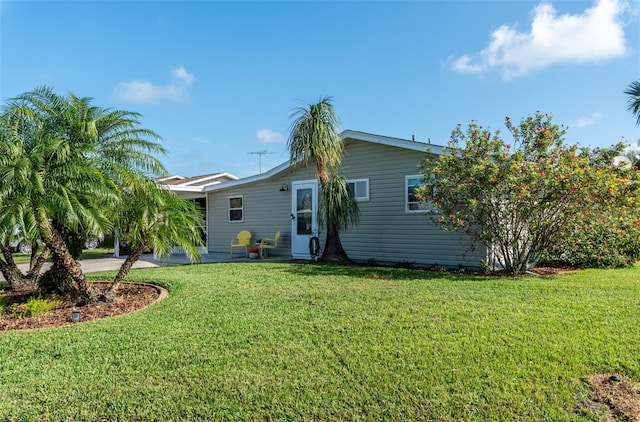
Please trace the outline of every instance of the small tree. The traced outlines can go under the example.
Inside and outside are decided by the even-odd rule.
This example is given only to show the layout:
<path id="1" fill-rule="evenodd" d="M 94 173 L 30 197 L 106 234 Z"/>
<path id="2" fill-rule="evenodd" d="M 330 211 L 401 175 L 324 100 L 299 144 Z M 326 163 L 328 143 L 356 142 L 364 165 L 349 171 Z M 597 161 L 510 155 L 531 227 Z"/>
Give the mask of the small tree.
<path id="1" fill-rule="evenodd" d="M 121 240 L 125 241 L 130 247 L 130 253 L 122 264 L 105 298 L 109 302 L 115 298 L 116 292 L 135 262 L 139 259 L 142 253 L 149 249 L 154 249 L 159 257 L 164 257 L 171 254 L 174 246 L 182 247 L 190 261 L 195 262 L 201 258 L 197 248 L 204 245 L 201 236 L 204 224 L 202 220 L 200 211 L 194 202 L 187 199 L 180 198 L 174 193 L 159 186 L 153 181 L 133 178 L 131 185 L 125 188 L 123 194 L 123 200 L 114 211 L 115 217 L 115 225 Z"/>
<path id="2" fill-rule="evenodd" d="M 348 256 L 341 243 L 339 236 L 340 231 L 358 219 L 358 204 L 348 193 L 344 179 L 338 177 L 338 169 L 342 156 L 343 143 L 340 134 L 340 121 L 332 105 L 331 98 L 324 97 L 317 104 L 311 104 L 306 108 L 296 108 L 291 116 L 294 120 L 291 126 L 291 131 L 287 145 L 290 152 L 290 160 L 294 163 L 299 162 L 305 166 L 313 165 L 321 187 L 321 199 L 318 210 L 320 222 L 326 224 L 327 231 L 325 247 L 319 262 L 346 263 L 350 262 Z"/>
<path id="3" fill-rule="evenodd" d="M 139 127 L 139 114 L 127 111 L 106 109 L 93 106 L 90 98 L 80 98 L 71 93 L 61 97 L 47 87 L 41 87 L 7 101 L 0 118 L 3 135 L 0 142 L 0 203 L 3 207 L 0 213 L 0 224 L 6 223 L 5 215 L 24 216 L 34 223 L 40 238 L 55 258 L 55 269 L 49 280 L 54 284 L 70 280 L 83 298 L 91 301 L 94 295 L 77 261 L 85 235 L 103 233 L 111 228 L 112 224 L 106 212 L 110 203 L 117 202 L 122 191 L 123 179 L 130 173 L 147 176 L 166 174 L 166 170 L 154 155 L 164 153 L 164 149 L 158 142 L 159 136 L 152 131 Z M 5 224 L 4 231 L 10 228 Z"/>
<path id="4" fill-rule="evenodd" d="M 576 216 L 585 214 L 586 210 L 612 211 L 618 206 L 626 206 L 630 191 L 637 189 L 634 172 L 614 167 L 613 157 L 622 153 L 623 144 L 610 149 L 587 150 L 576 145 L 568 146 L 564 143 L 565 128 L 554 124 L 550 115 L 537 113 L 522 120 L 516 127 L 507 116 L 505 123 L 514 138 L 513 144 L 505 143 L 498 130 L 493 133 L 473 121 L 464 132 L 460 124 L 453 130 L 450 142 L 443 155 L 428 154 L 421 164 L 425 184 L 418 192 L 426 201 L 430 201 L 441 214 L 436 220 L 444 229 L 462 231 L 486 247 L 493 268 L 521 274 L 536 264 L 545 250 L 560 243 Z"/>

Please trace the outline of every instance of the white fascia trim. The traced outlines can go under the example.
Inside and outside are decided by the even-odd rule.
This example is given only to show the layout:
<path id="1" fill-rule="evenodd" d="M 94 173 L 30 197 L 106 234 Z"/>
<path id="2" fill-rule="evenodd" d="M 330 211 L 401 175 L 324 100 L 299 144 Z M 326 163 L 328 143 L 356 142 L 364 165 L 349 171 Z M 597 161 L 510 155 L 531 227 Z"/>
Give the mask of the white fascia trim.
<path id="1" fill-rule="evenodd" d="M 205 186 L 203 192 L 209 192 L 218 190 L 242 185 L 254 182 L 268 179 L 286 170 L 290 167 L 290 161 L 287 161 L 265 172 L 260 174 L 243 178 L 237 178 L 234 180 L 213 185 Z"/>
<path id="2" fill-rule="evenodd" d="M 194 184 L 199 183 L 206 182 L 206 181 L 218 179 L 225 176 L 231 179 L 235 180 L 240 179 L 236 176 L 226 172 L 224 173 L 220 173 L 207 177 L 194 180 L 187 182 L 183 184 L 180 184 L 180 186 L 190 186 Z M 223 183 L 219 181 L 218 181 L 214 183 Z"/>
<path id="3" fill-rule="evenodd" d="M 227 177 L 231 179 L 236 180 L 240 179 L 239 177 L 227 172 L 223 172 L 218 174 L 218 177 Z"/>
<path id="4" fill-rule="evenodd" d="M 185 177 L 178 175 L 171 175 L 169 176 L 163 177 L 156 179 L 156 181 L 161 182 L 163 182 L 169 180 L 180 180 L 185 179 Z"/>
<path id="5" fill-rule="evenodd" d="M 172 185 L 166 185 L 160 184 L 160 186 L 167 189 L 171 191 L 180 192 L 200 193 L 204 191 L 205 186 L 194 186 Z"/>
<path id="6" fill-rule="evenodd" d="M 351 139 L 365 141 L 385 145 L 397 147 L 422 152 L 426 152 L 428 148 L 432 153 L 439 154 L 443 154 L 443 148 L 442 146 L 398 138 L 384 136 L 351 130 L 346 130 L 341 133 L 342 140 Z"/>

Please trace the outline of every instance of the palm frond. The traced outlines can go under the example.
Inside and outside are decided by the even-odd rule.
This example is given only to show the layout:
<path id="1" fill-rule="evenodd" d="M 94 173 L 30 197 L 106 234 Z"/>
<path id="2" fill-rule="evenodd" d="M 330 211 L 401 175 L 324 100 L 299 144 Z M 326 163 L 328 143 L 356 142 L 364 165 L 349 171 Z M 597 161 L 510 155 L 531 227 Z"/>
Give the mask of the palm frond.
<path id="1" fill-rule="evenodd" d="M 290 118 L 294 119 L 290 128 L 290 134 L 287 144 L 292 162 L 300 162 L 306 165 L 314 164 L 322 184 L 328 179 L 329 168 L 337 167 L 342 157 L 342 140 L 340 136 L 340 121 L 332 105 L 332 99 L 328 97 L 323 97 L 315 104 L 310 104 L 305 108 L 297 108 L 292 111 Z"/>
<path id="2" fill-rule="evenodd" d="M 628 87 L 624 92 L 628 96 L 627 105 L 627 110 L 631 112 L 636 118 L 636 124 L 640 126 L 640 80 L 631 83 Z"/>

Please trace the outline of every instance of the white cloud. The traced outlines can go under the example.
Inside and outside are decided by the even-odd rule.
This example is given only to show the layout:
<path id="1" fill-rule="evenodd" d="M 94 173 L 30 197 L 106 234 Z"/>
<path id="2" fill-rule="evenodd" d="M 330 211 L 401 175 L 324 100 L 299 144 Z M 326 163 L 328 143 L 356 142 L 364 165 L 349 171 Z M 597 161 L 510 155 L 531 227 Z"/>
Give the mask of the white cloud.
<path id="1" fill-rule="evenodd" d="M 280 143 L 285 143 L 285 137 L 282 133 L 275 132 L 269 129 L 259 129 L 256 134 L 256 139 L 257 137 L 258 142 L 267 144 Z"/>
<path id="2" fill-rule="evenodd" d="M 498 69 L 506 79 L 519 76 L 560 63 L 576 63 L 597 62 L 624 56 L 626 51 L 622 17 L 629 5 L 623 0 L 597 0 L 596 4 L 582 13 L 573 15 L 567 14 L 559 15 L 551 3 L 543 2 L 534 8 L 530 31 L 525 33 L 507 25 L 502 25 L 491 34 L 491 41 L 486 48 L 471 56 L 464 55 L 454 60 L 452 64 L 453 69 L 462 73 L 481 73 Z"/>
<path id="3" fill-rule="evenodd" d="M 600 112 L 596 112 L 588 116 L 584 116 L 579 118 L 575 121 L 574 126 L 578 128 L 582 128 L 591 126 L 597 122 L 602 116 Z"/>
<path id="4" fill-rule="evenodd" d="M 193 142 L 200 144 L 211 144 L 211 140 L 206 138 L 198 137 L 194 137 L 192 138 Z"/>
<path id="5" fill-rule="evenodd" d="M 148 81 L 134 80 L 127 82 L 121 82 L 116 85 L 113 92 L 116 99 L 123 102 L 140 103 L 156 103 L 165 100 L 181 103 L 189 101 L 189 88 L 195 82 L 195 77 L 186 70 L 183 66 L 171 69 L 172 79 L 170 83 L 166 85 L 156 85 Z"/>
<path id="6" fill-rule="evenodd" d="M 190 86 L 195 80 L 194 76 L 192 74 L 188 73 L 184 66 L 180 66 L 177 68 L 173 68 L 172 70 L 172 74 L 174 78 L 174 81 L 181 81 L 188 86 Z"/>

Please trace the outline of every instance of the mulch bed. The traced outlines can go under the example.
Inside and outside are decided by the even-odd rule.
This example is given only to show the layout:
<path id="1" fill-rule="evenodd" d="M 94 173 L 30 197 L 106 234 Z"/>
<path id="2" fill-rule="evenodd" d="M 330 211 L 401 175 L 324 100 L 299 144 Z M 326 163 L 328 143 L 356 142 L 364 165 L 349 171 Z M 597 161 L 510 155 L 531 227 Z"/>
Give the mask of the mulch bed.
<path id="1" fill-rule="evenodd" d="M 6 312 L 0 314 L 0 331 L 17 330 L 26 330 L 55 327 L 72 324 L 71 317 L 72 311 L 80 311 L 80 322 L 84 322 L 104 318 L 125 314 L 145 307 L 167 296 L 169 292 L 158 286 L 141 283 L 122 283 L 118 289 L 115 301 L 110 303 L 100 301 L 89 304 L 78 305 L 76 300 L 71 297 L 42 297 L 48 300 L 62 300 L 60 306 L 39 317 L 20 317 Z M 37 292 L 17 292 L 9 290 L 0 292 L 0 299 L 4 298 L 8 305 L 26 303 L 31 297 L 39 297 Z M 110 286 L 110 282 L 92 282 L 91 286 L 97 289 L 98 295 L 107 291 Z"/>
<path id="2" fill-rule="evenodd" d="M 559 266 L 544 266 L 536 266 L 529 271 L 538 275 L 554 275 L 558 274 L 569 273 L 578 271 L 576 267 L 557 265 Z"/>

